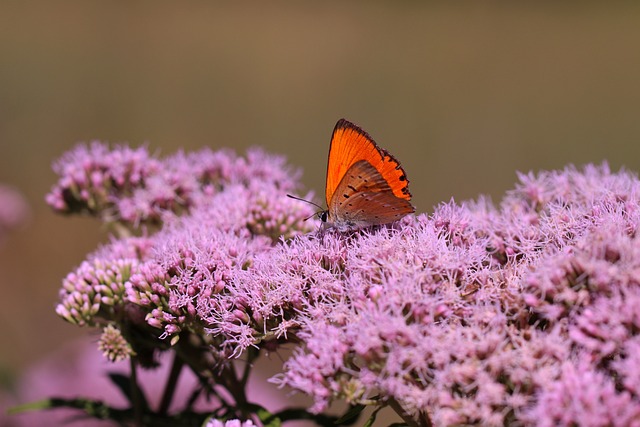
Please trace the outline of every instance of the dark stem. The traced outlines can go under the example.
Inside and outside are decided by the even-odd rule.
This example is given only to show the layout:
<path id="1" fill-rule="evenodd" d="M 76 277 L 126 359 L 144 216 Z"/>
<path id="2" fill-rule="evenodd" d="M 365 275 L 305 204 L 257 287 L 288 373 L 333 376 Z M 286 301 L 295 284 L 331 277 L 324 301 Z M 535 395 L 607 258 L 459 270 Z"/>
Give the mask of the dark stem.
<path id="1" fill-rule="evenodd" d="M 244 389 L 244 385 L 239 381 L 235 371 L 234 365 L 230 362 L 227 366 L 226 364 L 223 369 L 219 378 L 221 380 L 220 382 L 233 397 L 238 407 L 242 407 L 246 405 L 247 401 L 246 394 Z"/>
<path id="2" fill-rule="evenodd" d="M 432 427 L 433 425 L 426 411 L 420 413 L 417 419 L 410 416 L 394 398 L 388 398 L 388 404 L 403 420 L 408 426 L 413 427 Z"/>
<path id="3" fill-rule="evenodd" d="M 298 420 L 313 420 L 317 425 L 326 426 L 333 426 L 340 425 L 344 426 L 351 425 L 358 421 L 358 417 L 355 417 L 348 422 L 336 424 L 340 417 L 339 416 L 320 414 L 312 414 L 307 411 L 306 408 L 288 408 L 270 416 L 270 417 L 262 421 L 266 424 L 271 423 L 274 419 L 278 419 L 283 422 Z"/>
<path id="4" fill-rule="evenodd" d="M 244 389 L 235 373 L 233 366 L 229 366 L 225 364 L 219 369 L 215 367 L 218 362 L 212 353 L 210 347 L 203 337 L 197 335 L 187 331 L 183 331 L 177 344 L 174 348 L 179 358 L 195 373 L 204 389 L 218 398 L 224 406 L 229 408 L 236 407 L 246 403 L 246 397 Z M 230 398 L 234 402 L 227 402 Z"/>
<path id="5" fill-rule="evenodd" d="M 182 360 L 178 355 L 175 352 L 172 365 L 163 394 L 161 402 L 158 411 L 160 415 L 166 415 L 167 413 L 176 389 L 176 386 L 184 364 Z"/>
<path id="6" fill-rule="evenodd" d="M 140 390 L 137 379 L 137 365 L 135 356 L 130 358 L 131 380 L 131 396 L 133 408 L 134 422 L 136 426 L 143 427 L 143 413 L 144 409 L 142 406 L 142 399 L 140 394 Z"/>
<path id="7" fill-rule="evenodd" d="M 248 355 L 245 367 L 244 366 L 243 374 L 241 380 L 241 385 L 244 390 L 246 387 L 253 365 L 253 361 L 257 358 L 259 354 L 259 350 L 251 347 L 247 350 Z"/>

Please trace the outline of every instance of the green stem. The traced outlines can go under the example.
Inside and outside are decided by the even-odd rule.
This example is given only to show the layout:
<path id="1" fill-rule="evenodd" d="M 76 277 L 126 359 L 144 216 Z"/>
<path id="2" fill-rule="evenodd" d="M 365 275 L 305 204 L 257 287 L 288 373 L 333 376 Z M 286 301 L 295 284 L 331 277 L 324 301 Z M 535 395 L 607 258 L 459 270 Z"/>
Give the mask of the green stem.
<path id="1" fill-rule="evenodd" d="M 324 426 L 334 426 L 340 417 L 336 416 L 320 414 L 312 414 L 307 411 L 306 408 L 288 408 L 270 416 L 266 419 L 262 420 L 264 424 L 268 424 L 275 419 L 278 419 L 282 422 L 300 420 L 310 420 L 315 422 L 316 424 Z M 349 424 L 341 424 L 345 426 Z M 354 420 L 357 420 L 357 416 Z"/>
<path id="2" fill-rule="evenodd" d="M 100 401 L 94 401 L 87 399 L 83 399 L 77 398 L 73 399 L 55 398 L 49 398 L 49 399 L 23 404 L 8 409 L 7 412 L 10 415 L 33 411 L 39 411 L 60 408 L 72 408 L 83 412 L 89 417 L 106 420 L 107 419 L 116 421 L 124 424 L 131 419 L 131 409 L 117 409 L 109 406 Z"/>

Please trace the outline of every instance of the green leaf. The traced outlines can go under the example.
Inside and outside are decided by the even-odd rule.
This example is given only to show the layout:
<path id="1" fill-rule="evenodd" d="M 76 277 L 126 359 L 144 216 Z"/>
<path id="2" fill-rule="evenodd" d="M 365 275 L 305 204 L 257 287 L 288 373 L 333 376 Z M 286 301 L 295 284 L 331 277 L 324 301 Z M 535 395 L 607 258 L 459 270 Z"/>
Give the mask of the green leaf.
<path id="1" fill-rule="evenodd" d="M 213 415 L 206 417 L 204 421 L 202 422 L 201 427 L 206 427 L 206 426 L 210 421 L 215 419 Z"/>
<path id="2" fill-rule="evenodd" d="M 88 399 L 73 399 L 51 398 L 39 401 L 23 404 L 9 409 L 8 414 L 15 414 L 29 411 L 46 410 L 56 408 L 71 408 L 80 410 L 90 417 L 101 419 L 111 419 L 116 420 L 128 418 L 131 414 L 130 410 L 122 410 L 113 408 L 100 401 L 96 401 Z"/>
<path id="3" fill-rule="evenodd" d="M 349 408 L 339 419 L 335 421 L 334 425 L 348 425 L 353 423 L 359 417 L 362 412 L 366 407 L 366 405 L 358 404 L 359 405 L 354 405 Z"/>
<path id="4" fill-rule="evenodd" d="M 371 427 L 375 421 L 378 413 L 382 408 L 382 406 L 378 406 L 373 412 L 369 418 L 365 423 L 363 426 L 364 427 Z"/>
<path id="5" fill-rule="evenodd" d="M 252 403 L 248 403 L 247 406 L 251 411 L 258 416 L 259 420 L 263 423 L 264 427 L 281 427 L 282 423 L 281 419 L 278 416 L 271 413 L 263 407 L 257 404 Z"/>
<path id="6" fill-rule="evenodd" d="M 310 420 L 321 426 L 352 425 L 356 422 L 358 418 L 357 416 L 351 417 L 351 420 L 345 421 L 340 424 L 337 423 L 339 417 L 322 414 L 311 414 L 304 408 L 287 408 L 271 416 L 275 418 L 278 418 L 281 423 L 296 420 Z M 270 417 L 266 421 L 271 422 Z"/>
<path id="7" fill-rule="evenodd" d="M 88 399 L 74 399 L 53 398 L 24 404 L 9 409 L 8 414 L 15 414 L 30 411 L 47 410 L 55 408 L 70 408 L 78 410 L 78 418 L 88 418 L 107 419 L 115 422 L 120 425 L 134 425 L 134 414 L 132 409 L 120 409 L 111 407 L 100 401 L 95 401 Z M 185 411 L 170 416 L 148 412 L 142 413 L 142 424 L 146 426 L 161 427 L 192 427 L 197 425 L 201 425 L 211 412 L 202 413 L 189 411 Z"/>
<path id="8" fill-rule="evenodd" d="M 282 421 L 276 416 L 265 410 L 262 410 L 257 412 L 258 417 L 263 423 L 264 427 L 281 427 L 282 423 Z"/>
<path id="9" fill-rule="evenodd" d="M 7 412 L 10 415 L 33 411 L 48 409 L 54 408 L 52 401 L 52 399 L 46 399 L 38 401 L 34 402 L 31 402 L 15 406 L 8 409 Z"/>

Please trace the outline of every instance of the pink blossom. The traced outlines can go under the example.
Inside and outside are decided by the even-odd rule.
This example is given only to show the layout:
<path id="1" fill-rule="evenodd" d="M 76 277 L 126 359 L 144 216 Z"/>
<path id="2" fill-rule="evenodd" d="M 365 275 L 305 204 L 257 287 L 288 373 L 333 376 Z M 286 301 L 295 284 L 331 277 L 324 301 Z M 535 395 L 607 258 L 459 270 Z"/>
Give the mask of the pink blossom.
<path id="1" fill-rule="evenodd" d="M 554 381 L 541 385 L 535 406 L 531 409 L 526 411 L 522 421 L 528 421 L 542 427 L 547 426 L 634 426 L 640 424 L 640 407 L 636 396 L 627 391 L 616 391 L 615 379 L 589 363 L 588 358 L 579 358 L 576 360 L 563 362 L 560 367 L 560 376 Z"/>
<path id="2" fill-rule="evenodd" d="M 59 180 L 46 197 L 47 202 L 55 211 L 63 213 L 88 213 L 108 222 L 117 222 L 135 229 L 143 224 L 158 225 L 165 219 L 167 213 L 180 215 L 191 210 L 195 204 L 230 185 L 249 186 L 258 182 L 272 187 L 279 192 L 295 190 L 300 173 L 287 166 L 283 157 L 269 155 L 257 148 L 249 150 L 246 157 L 241 157 L 230 151 L 214 152 L 208 149 L 186 154 L 181 152 L 164 158 L 158 158 L 149 154 L 145 146 L 135 149 L 122 145 L 111 148 L 106 144 L 96 141 L 88 145 L 80 144 L 53 164 L 53 169 L 59 176 Z"/>
<path id="3" fill-rule="evenodd" d="M 287 168 L 283 159 L 252 150 L 243 158 L 229 152 L 180 153 L 160 160 L 150 158 L 148 167 L 100 168 L 95 154 L 118 156 L 97 145 L 90 154 L 86 146 L 61 164 L 61 181 L 52 194 L 69 196 L 70 206 L 97 206 L 96 215 L 114 211 L 136 233 L 144 223 L 159 226 L 140 239 L 115 239 L 90 257 L 64 281 L 58 313 L 77 325 L 127 321 L 167 347 L 195 338 L 202 358 L 190 366 L 212 374 L 243 355 L 276 350 L 281 343 L 299 344 L 272 382 L 312 397 L 311 413 L 323 412 L 335 401 L 368 405 L 394 404 L 405 416 L 430 420 L 437 425 L 632 425 L 640 419 L 638 352 L 640 287 L 640 180 L 628 171 L 612 173 L 606 165 L 518 175 L 520 181 L 497 206 L 482 197 L 475 201 L 442 203 L 429 215 L 408 216 L 395 223 L 348 233 L 314 229 L 315 223 L 303 221 L 312 213 L 307 205 L 284 196 L 297 186 L 297 175 Z M 116 148 L 124 165 L 133 153 Z"/>
<path id="4" fill-rule="evenodd" d="M 375 392 L 399 402 L 403 409 L 417 418 L 426 412 L 435 424 L 503 425 L 537 419 L 556 397 L 544 397 L 543 390 L 566 396 L 568 425 L 583 425 L 592 406 L 597 425 L 609 425 L 616 410 L 621 409 L 620 426 L 638 420 L 640 397 L 632 381 L 639 377 L 630 352 L 638 334 L 637 295 L 640 291 L 637 236 L 640 181 L 626 172 L 612 174 L 606 166 L 522 175 L 523 183 L 507 195 L 498 210 L 484 200 L 457 205 L 452 202 L 439 206 L 431 217 L 409 218 L 394 227 L 353 234 L 342 242 L 341 268 L 325 270 L 329 275 L 305 274 L 308 289 L 325 289 L 335 281 L 343 285 L 319 305 L 307 296 L 297 321 L 303 326 L 297 336 L 305 343 L 285 365 L 285 372 L 273 380 L 314 396 L 313 412 L 324 411 L 333 400 L 364 402 Z M 574 358 L 597 386 L 581 390 L 584 403 L 575 405 L 565 383 L 573 374 L 566 361 Z M 294 253 L 273 258 L 271 271 L 290 271 L 291 259 L 313 259 L 313 253 Z M 565 422 L 549 413 L 550 424 Z M 291 248 L 304 248 L 303 238 Z M 536 416 L 527 408 L 540 407 Z M 621 392 L 615 378 L 627 388 Z"/>
<path id="5" fill-rule="evenodd" d="M 5 239 L 7 232 L 18 227 L 26 222 L 30 214 L 30 210 L 28 205 L 22 194 L 12 187 L 0 183 L 0 243 Z"/>

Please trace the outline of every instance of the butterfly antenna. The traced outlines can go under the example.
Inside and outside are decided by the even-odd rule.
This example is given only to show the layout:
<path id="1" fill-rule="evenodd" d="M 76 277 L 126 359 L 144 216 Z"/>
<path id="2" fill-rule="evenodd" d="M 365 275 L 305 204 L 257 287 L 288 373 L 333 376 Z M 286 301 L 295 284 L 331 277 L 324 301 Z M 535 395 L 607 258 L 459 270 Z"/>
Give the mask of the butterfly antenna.
<path id="1" fill-rule="evenodd" d="M 317 215 L 320 213 L 316 212 L 311 215 L 303 219 L 303 221 L 306 221 L 315 216 L 319 216 Z"/>
<path id="2" fill-rule="evenodd" d="M 287 194 L 287 197 L 297 200 L 305 202 L 309 204 L 313 205 L 322 210 L 324 210 L 325 209 L 321 206 L 311 201 L 306 200 L 289 194 Z"/>
<path id="3" fill-rule="evenodd" d="M 309 216 L 302 221 L 306 221 L 311 218 L 315 216 L 319 215 L 319 213 L 325 211 L 322 207 L 315 203 L 289 194 L 287 194 L 287 197 L 297 200 L 305 202 L 314 206 L 320 209 L 320 212 L 316 212 Z"/>

